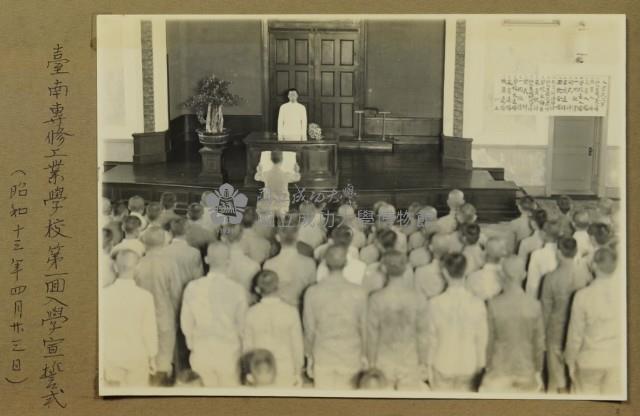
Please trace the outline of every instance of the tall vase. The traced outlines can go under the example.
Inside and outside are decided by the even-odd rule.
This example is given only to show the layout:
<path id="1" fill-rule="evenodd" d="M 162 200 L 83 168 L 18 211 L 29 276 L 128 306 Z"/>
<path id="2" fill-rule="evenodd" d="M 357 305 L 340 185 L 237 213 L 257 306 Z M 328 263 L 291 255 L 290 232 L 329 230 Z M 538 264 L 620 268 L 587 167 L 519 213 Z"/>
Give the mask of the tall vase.
<path id="1" fill-rule="evenodd" d="M 223 105 L 215 105 L 209 102 L 207 110 L 206 127 L 206 132 L 215 134 L 224 132 L 224 130 Z"/>

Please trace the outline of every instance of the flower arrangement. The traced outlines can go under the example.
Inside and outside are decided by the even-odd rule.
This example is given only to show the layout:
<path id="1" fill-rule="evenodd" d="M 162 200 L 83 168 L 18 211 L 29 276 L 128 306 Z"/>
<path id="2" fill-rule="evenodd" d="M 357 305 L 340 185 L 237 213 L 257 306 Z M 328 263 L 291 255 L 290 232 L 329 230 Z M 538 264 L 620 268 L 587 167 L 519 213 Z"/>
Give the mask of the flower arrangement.
<path id="1" fill-rule="evenodd" d="M 308 137 L 314 140 L 322 140 L 322 131 L 319 125 L 315 123 L 310 123 L 308 126 Z"/>
<path id="2" fill-rule="evenodd" d="M 224 105 L 231 106 L 237 105 L 243 101 L 241 97 L 230 92 L 229 87 L 232 82 L 220 79 L 213 74 L 204 78 L 199 81 L 195 94 L 185 101 L 184 106 L 195 111 L 199 121 L 205 125 L 205 132 L 212 134 L 221 134 L 224 130 L 224 122 L 222 110 Z"/>

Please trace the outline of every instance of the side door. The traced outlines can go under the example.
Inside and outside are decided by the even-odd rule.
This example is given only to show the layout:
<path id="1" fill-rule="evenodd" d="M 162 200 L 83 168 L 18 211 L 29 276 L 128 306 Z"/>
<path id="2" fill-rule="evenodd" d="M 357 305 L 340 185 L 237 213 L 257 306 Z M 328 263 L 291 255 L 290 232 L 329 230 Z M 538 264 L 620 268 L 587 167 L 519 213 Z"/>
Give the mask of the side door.
<path id="1" fill-rule="evenodd" d="M 551 193 L 593 194 L 597 192 L 598 156 L 599 157 L 601 119 L 597 117 L 553 117 L 551 176 Z"/>

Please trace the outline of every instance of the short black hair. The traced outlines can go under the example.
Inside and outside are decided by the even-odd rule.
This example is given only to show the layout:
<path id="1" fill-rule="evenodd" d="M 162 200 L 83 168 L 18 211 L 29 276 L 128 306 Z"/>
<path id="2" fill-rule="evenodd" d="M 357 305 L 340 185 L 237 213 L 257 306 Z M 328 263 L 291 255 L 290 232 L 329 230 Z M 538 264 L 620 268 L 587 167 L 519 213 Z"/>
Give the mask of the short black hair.
<path id="1" fill-rule="evenodd" d="M 196 221 L 203 217 L 204 212 L 204 208 L 200 203 L 196 202 L 194 202 L 189 205 L 187 213 L 188 218 L 194 221 Z"/>
<path id="2" fill-rule="evenodd" d="M 296 92 L 299 96 L 299 91 L 295 88 L 289 88 L 288 90 L 287 88 L 286 95 L 291 92 Z"/>
<path id="3" fill-rule="evenodd" d="M 171 219 L 171 220 L 169 224 L 170 230 L 173 236 L 175 237 L 184 236 L 186 233 L 186 225 L 187 223 L 185 218 L 183 217 L 178 217 Z"/>
<path id="4" fill-rule="evenodd" d="M 387 229 L 381 229 L 376 234 L 376 238 L 384 249 L 389 249 L 394 248 L 397 240 L 397 235 L 393 230 Z"/>
<path id="5" fill-rule="evenodd" d="M 604 245 L 608 243 L 610 239 L 611 235 L 609 226 L 603 223 L 595 223 L 588 226 L 587 232 L 590 236 L 594 238 L 596 242 L 600 245 Z"/>
<path id="6" fill-rule="evenodd" d="M 572 204 L 572 200 L 569 196 L 565 195 L 561 195 L 557 198 L 556 203 L 559 209 L 563 214 L 569 212 L 571 209 Z"/>
<path id="7" fill-rule="evenodd" d="M 158 202 L 151 202 L 147 207 L 147 216 L 150 221 L 154 221 L 158 219 L 160 216 L 162 212 L 162 205 Z"/>
<path id="8" fill-rule="evenodd" d="M 175 193 L 171 192 L 165 192 L 161 194 L 160 202 L 164 209 L 169 209 L 173 208 L 177 201 L 177 197 Z"/>
<path id="9" fill-rule="evenodd" d="M 545 223 L 547 222 L 548 216 L 547 212 L 543 209 L 537 209 L 532 212 L 531 219 L 534 223 L 535 222 L 539 229 L 543 229 Z"/>
<path id="10" fill-rule="evenodd" d="M 339 244 L 350 245 L 352 241 L 353 237 L 353 230 L 348 226 L 344 225 L 340 225 L 332 230 L 331 235 L 335 243 Z"/>
<path id="11" fill-rule="evenodd" d="M 265 269 L 257 273 L 255 277 L 255 287 L 260 295 L 263 296 L 269 295 L 277 291 L 278 287 L 279 279 L 277 273 L 271 270 Z"/>
<path id="12" fill-rule="evenodd" d="M 125 217 L 122 224 L 123 231 L 127 234 L 130 234 L 134 232 L 139 229 L 142 225 L 141 219 L 136 216 L 130 215 L 126 217 Z"/>
<path id="13" fill-rule="evenodd" d="M 277 164 L 283 161 L 283 155 L 282 151 L 278 150 L 272 150 L 271 153 L 270 157 L 273 164 Z"/>
<path id="14" fill-rule="evenodd" d="M 242 225 L 246 228 L 249 228 L 255 224 L 255 223 L 258 219 L 258 215 L 255 208 L 253 207 L 246 207 L 243 213 L 242 219 L 241 221 Z"/>
<path id="15" fill-rule="evenodd" d="M 248 375 L 254 373 L 259 366 L 266 365 L 274 371 L 276 371 L 276 363 L 275 358 L 269 350 L 263 349 L 254 349 L 243 354 L 240 359 L 240 364 L 241 382 L 246 385 L 248 384 Z"/>
<path id="16" fill-rule="evenodd" d="M 465 240 L 468 244 L 475 244 L 478 242 L 480 235 L 480 228 L 478 224 L 474 223 L 463 224 L 461 228 L 462 235 L 464 236 Z"/>
<path id="17" fill-rule="evenodd" d="M 459 253 L 451 253 L 445 255 L 443 259 L 443 265 L 446 270 L 451 278 L 456 279 L 462 279 L 465 275 L 466 268 L 467 264 L 466 257 Z"/>
<path id="18" fill-rule="evenodd" d="M 618 257 L 616 251 L 610 248 L 604 247 L 600 248 L 595 252 L 593 260 L 595 265 L 601 270 L 606 273 L 613 273 L 616 269 Z"/>
<path id="19" fill-rule="evenodd" d="M 577 252 L 577 241 L 573 238 L 569 238 L 565 237 L 560 239 L 558 243 L 558 249 L 562 256 L 566 258 L 574 258 Z"/>
<path id="20" fill-rule="evenodd" d="M 560 220 L 554 219 L 546 222 L 545 223 L 543 229 L 546 235 L 554 240 L 557 240 L 561 235 L 561 225 L 559 221 Z"/>
<path id="21" fill-rule="evenodd" d="M 387 275 L 393 277 L 402 276 L 406 270 L 406 266 L 407 260 L 405 255 L 399 251 L 395 250 L 390 250 L 383 254 L 380 261 L 385 267 L 387 272 Z"/>

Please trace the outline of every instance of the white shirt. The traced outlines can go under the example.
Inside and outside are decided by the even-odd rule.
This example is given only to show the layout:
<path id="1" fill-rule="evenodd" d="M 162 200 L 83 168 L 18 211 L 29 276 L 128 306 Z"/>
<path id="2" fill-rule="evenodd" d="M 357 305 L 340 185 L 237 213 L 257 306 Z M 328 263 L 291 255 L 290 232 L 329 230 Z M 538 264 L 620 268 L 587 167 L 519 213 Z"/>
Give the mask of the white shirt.
<path id="1" fill-rule="evenodd" d="M 241 285 L 246 291 L 249 300 L 251 298 L 253 279 L 256 274 L 260 271 L 260 264 L 245 254 L 242 246 L 239 242 L 229 245 L 229 264 L 227 277 Z"/>
<path id="2" fill-rule="evenodd" d="M 116 278 L 113 266 L 114 263 L 109 254 L 104 252 L 99 255 L 100 273 L 99 275 L 101 287 L 106 287 L 110 285 L 114 282 Z"/>
<path id="3" fill-rule="evenodd" d="M 573 237 L 576 241 L 577 245 L 577 250 L 578 256 L 582 257 L 586 256 L 593 251 L 593 246 L 591 242 L 590 237 L 586 230 L 578 230 L 574 232 Z"/>
<path id="4" fill-rule="evenodd" d="M 554 243 L 547 243 L 542 247 L 532 252 L 529 264 L 527 274 L 526 289 L 526 293 L 537 299 L 539 298 L 539 290 L 543 277 L 556 269 L 558 265 L 556 252 L 558 246 Z"/>
<path id="5" fill-rule="evenodd" d="M 241 351 L 241 335 L 244 329 L 245 318 L 248 306 L 245 291 L 240 285 L 221 274 L 210 272 L 204 277 L 193 281 L 188 284 L 184 292 L 180 321 L 182 330 L 185 336 L 187 345 L 190 351 L 214 351 L 224 347 L 234 351 Z"/>
<path id="6" fill-rule="evenodd" d="M 533 234 L 528 237 L 524 238 L 520 243 L 518 250 L 518 255 L 525 263 L 529 261 L 530 255 L 532 252 L 542 247 L 544 243 L 540 235 L 540 231 L 536 230 Z"/>
<path id="7" fill-rule="evenodd" d="M 251 307 L 247 312 L 243 343 L 244 352 L 259 348 L 267 349 L 272 352 L 276 361 L 278 378 L 283 371 L 288 374 L 282 374 L 284 379 L 290 379 L 300 373 L 304 359 L 302 326 L 299 313 L 296 308 L 284 302 L 278 297 L 265 297 L 257 304 Z"/>
<path id="8" fill-rule="evenodd" d="M 255 180 L 264 182 L 264 200 L 271 209 L 279 209 L 283 211 L 287 211 L 289 206 L 289 197 L 288 184 L 292 182 L 296 182 L 300 180 L 300 172 L 290 172 L 282 169 L 281 164 L 272 166 L 272 168 L 265 172 L 258 170 L 255 176 Z"/>
<path id="9" fill-rule="evenodd" d="M 215 223 L 213 218 L 216 217 L 216 212 L 214 208 L 205 208 L 203 215 L 201 218 L 195 221 L 189 220 L 190 223 L 196 224 L 200 226 L 206 230 L 216 234 L 219 231 L 220 225 Z"/>
<path id="10" fill-rule="evenodd" d="M 254 224 L 254 227 L 244 229 L 239 243 L 242 248 L 244 253 L 260 265 L 270 256 L 271 245 L 269 241 L 257 232 Z"/>
<path id="11" fill-rule="evenodd" d="M 173 238 L 170 244 L 162 248 L 163 253 L 168 257 L 172 258 L 180 271 L 179 278 L 182 284 L 185 285 L 189 282 L 202 276 L 204 271 L 200 251 L 192 246 L 188 245 L 187 241 L 182 238 Z"/>
<path id="12" fill-rule="evenodd" d="M 432 259 L 432 255 L 427 248 L 423 246 L 412 250 L 409 255 L 409 262 L 411 266 L 417 269 L 419 267 L 424 266 L 430 263 Z"/>
<path id="13" fill-rule="evenodd" d="M 427 317 L 428 321 L 429 357 L 428 363 L 439 372 L 445 375 L 455 376 L 472 375 L 480 369 L 485 366 L 488 337 L 488 325 L 486 308 L 484 302 L 475 296 L 462 285 L 451 286 L 443 293 L 431 299 L 428 308 Z"/>
<path id="14" fill-rule="evenodd" d="M 324 221 L 321 213 L 317 212 L 313 218 L 303 218 L 298 231 L 298 240 L 307 244 L 315 250 L 318 247 L 326 240 L 326 233 L 324 225 Z"/>
<path id="15" fill-rule="evenodd" d="M 299 304 L 301 294 L 308 286 L 316 282 L 316 264 L 314 259 L 300 254 L 295 246 L 283 246 L 278 255 L 265 261 L 263 266 L 263 270 L 271 270 L 277 273 L 279 278 L 278 292 L 282 300 L 291 305 L 296 306 Z"/>
<path id="16" fill-rule="evenodd" d="M 153 296 L 147 291 L 138 287 L 132 279 L 117 279 L 114 283 L 103 289 L 102 310 L 104 321 L 102 336 L 108 342 L 104 342 L 104 358 L 105 368 L 111 368 L 138 369 L 147 367 L 150 358 L 154 357 L 158 351 L 158 341 L 157 328 Z"/>
<path id="17" fill-rule="evenodd" d="M 307 114 L 305 106 L 299 103 L 288 102 L 280 106 L 278 117 L 278 136 L 279 140 L 288 141 L 307 141 Z"/>
<path id="18" fill-rule="evenodd" d="M 484 301 L 488 300 L 500 293 L 502 289 L 500 280 L 501 278 L 501 265 L 494 263 L 486 263 L 481 269 L 471 273 L 467 278 L 466 285 L 469 290 Z"/>
<path id="19" fill-rule="evenodd" d="M 576 363 L 582 368 L 597 368 L 601 369 L 615 367 L 620 365 L 621 342 L 621 331 L 625 329 L 621 324 L 619 311 L 620 291 L 618 275 L 607 277 L 598 277 L 587 287 L 578 291 L 574 298 L 568 332 L 565 353 L 566 361 L 570 366 Z"/>
<path id="20" fill-rule="evenodd" d="M 468 275 L 480 269 L 484 266 L 485 262 L 485 253 L 482 248 L 479 244 L 474 244 L 472 245 L 468 245 L 463 248 L 462 253 L 465 257 L 467 261 L 467 267 L 465 273 Z"/>
<path id="21" fill-rule="evenodd" d="M 427 299 L 431 298 L 442 293 L 446 287 L 446 282 L 441 271 L 440 261 L 438 258 L 434 258 L 430 263 L 423 266 L 417 267 L 415 271 L 414 284 L 415 289 Z"/>

